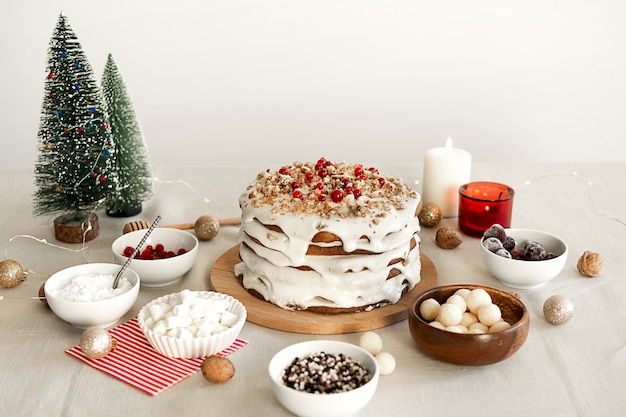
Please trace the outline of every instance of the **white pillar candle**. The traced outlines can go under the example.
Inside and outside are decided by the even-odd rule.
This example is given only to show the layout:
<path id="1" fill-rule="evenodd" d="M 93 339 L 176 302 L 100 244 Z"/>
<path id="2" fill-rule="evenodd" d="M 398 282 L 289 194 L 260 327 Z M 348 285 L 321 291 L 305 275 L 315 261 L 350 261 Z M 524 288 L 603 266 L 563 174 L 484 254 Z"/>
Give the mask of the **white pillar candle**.
<path id="1" fill-rule="evenodd" d="M 470 181 L 471 167 L 471 154 L 461 149 L 453 148 L 451 138 L 447 138 L 445 147 L 434 148 L 426 151 L 424 158 L 424 162 L 422 182 L 422 201 L 425 203 L 434 203 L 441 209 L 443 217 L 454 217 L 458 216 L 458 190 L 460 186 Z"/>

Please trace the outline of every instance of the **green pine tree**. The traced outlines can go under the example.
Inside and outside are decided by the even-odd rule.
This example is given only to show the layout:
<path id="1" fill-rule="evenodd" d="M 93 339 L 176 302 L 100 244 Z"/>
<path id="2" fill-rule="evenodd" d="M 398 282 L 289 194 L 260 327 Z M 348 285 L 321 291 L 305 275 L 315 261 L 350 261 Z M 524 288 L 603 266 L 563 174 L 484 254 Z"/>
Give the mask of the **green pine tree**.
<path id="1" fill-rule="evenodd" d="M 111 54 L 109 54 L 104 71 L 102 81 L 102 89 L 106 107 L 110 120 L 112 137 L 115 147 L 114 167 L 118 180 L 118 187 L 110 193 L 107 199 L 107 214 L 114 216 L 128 216 L 136 214 L 141 211 L 142 202 L 148 199 L 152 194 L 151 174 L 146 144 L 123 78 Z"/>
<path id="2" fill-rule="evenodd" d="M 108 120 L 102 96 L 92 69 L 75 34 L 71 28 L 65 15 L 61 13 L 49 44 L 43 102 L 38 135 L 37 159 L 35 165 L 34 213 L 38 215 L 64 212 L 68 213 L 94 209 L 105 202 L 107 194 L 116 187 L 117 179 L 113 167 L 113 144 Z"/>

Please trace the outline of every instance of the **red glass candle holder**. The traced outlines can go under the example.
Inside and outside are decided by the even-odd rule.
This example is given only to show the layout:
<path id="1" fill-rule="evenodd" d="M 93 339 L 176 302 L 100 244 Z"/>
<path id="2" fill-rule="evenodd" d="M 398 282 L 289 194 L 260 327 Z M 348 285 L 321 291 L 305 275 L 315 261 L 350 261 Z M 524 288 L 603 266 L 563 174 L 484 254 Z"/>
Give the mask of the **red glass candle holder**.
<path id="1" fill-rule="evenodd" d="M 470 236 L 480 237 L 491 225 L 497 223 L 506 228 L 510 227 L 514 192 L 512 188 L 503 184 L 491 182 L 474 182 L 462 185 L 459 189 L 459 211 L 458 220 L 461 231 Z"/>

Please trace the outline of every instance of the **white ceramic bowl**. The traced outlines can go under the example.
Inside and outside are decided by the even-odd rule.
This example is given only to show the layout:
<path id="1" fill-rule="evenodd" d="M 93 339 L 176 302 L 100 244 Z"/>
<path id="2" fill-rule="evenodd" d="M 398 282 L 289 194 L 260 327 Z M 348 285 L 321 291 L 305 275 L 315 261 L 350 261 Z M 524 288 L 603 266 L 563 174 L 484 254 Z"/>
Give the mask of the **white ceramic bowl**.
<path id="1" fill-rule="evenodd" d="M 99 327 L 110 327 L 117 323 L 132 307 L 137 299 L 140 286 L 140 280 L 138 275 L 132 268 L 127 268 L 123 276 L 133 285 L 129 290 L 113 297 L 94 301 L 70 301 L 58 293 L 75 278 L 83 276 L 98 275 L 109 275 L 116 276 L 122 266 L 111 263 L 89 263 L 66 268 L 56 273 L 46 280 L 44 287 L 44 293 L 47 303 L 53 312 L 60 318 L 78 328 Z"/>
<path id="2" fill-rule="evenodd" d="M 523 247 L 527 241 L 531 240 L 542 244 L 547 252 L 551 252 L 558 256 L 554 258 L 536 261 L 509 259 L 496 254 L 490 251 L 482 244 L 483 240 L 481 238 L 480 251 L 483 262 L 488 270 L 498 281 L 507 286 L 518 289 L 531 289 L 541 287 L 561 273 L 566 262 L 568 254 L 568 246 L 561 238 L 549 233 L 532 229 L 510 228 L 505 230 L 507 234 L 515 239 L 517 247 Z"/>
<path id="3" fill-rule="evenodd" d="M 158 352 L 166 356 L 174 358 L 197 358 L 216 354 L 228 347 L 235 341 L 244 325 L 247 317 L 247 312 L 244 305 L 240 301 L 233 297 L 222 293 L 210 291 L 196 291 L 184 290 L 177 293 L 167 295 L 157 298 L 146 305 L 138 312 L 138 324 L 151 345 Z M 225 300 L 227 304 L 226 310 L 236 316 L 236 321 L 231 325 L 220 331 L 213 334 L 200 336 L 187 334 L 188 337 L 169 335 L 154 330 L 156 326 L 153 306 L 170 316 L 177 316 L 173 310 L 169 315 L 165 310 L 169 307 L 173 308 L 178 305 L 184 304 L 191 308 L 206 304 L 213 301 L 213 305 Z M 189 317 L 194 316 L 197 324 L 213 314 L 212 308 L 208 307 L 206 316 L 199 317 L 198 313 L 189 313 Z M 181 313 L 176 317 L 182 317 L 186 314 Z M 187 307 L 183 309 L 179 307 L 179 311 L 187 310 Z"/>
<path id="4" fill-rule="evenodd" d="M 140 276 L 142 285 L 146 287 L 161 287 L 173 284 L 180 280 L 192 267 L 197 257 L 198 249 L 198 241 L 195 235 L 187 231 L 169 228 L 155 228 L 147 239 L 142 250 L 149 245 L 155 246 L 160 243 L 164 245 L 165 250 L 176 251 L 184 247 L 186 253 L 168 258 L 148 260 L 134 258 L 130 265 Z M 127 246 L 135 249 L 148 230 L 138 230 L 121 235 L 113 242 L 112 249 L 115 260 L 118 264 L 123 264 L 128 258 L 122 254 Z"/>
<path id="5" fill-rule="evenodd" d="M 269 364 L 268 371 L 274 395 L 283 406 L 291 412 L 302 417 L 343 417 L 352 415 L 365 407 L 370 401 L 376 391 L 379 379 L 379 368 L 376 360 L 369 352 L 354 344 L 339 341 L 327 340 L 314 340 L 290 345 L 274 355 Z M 342 353 L 358 362 L 368 370 L 372 376 L 370 381 L 358 388 L 349 391 L 338 393 L 316 394 L 297 390 L 289 387 L 282 382 L 282 373 L 295 358 L 322 352 L 337 354 Z"/>

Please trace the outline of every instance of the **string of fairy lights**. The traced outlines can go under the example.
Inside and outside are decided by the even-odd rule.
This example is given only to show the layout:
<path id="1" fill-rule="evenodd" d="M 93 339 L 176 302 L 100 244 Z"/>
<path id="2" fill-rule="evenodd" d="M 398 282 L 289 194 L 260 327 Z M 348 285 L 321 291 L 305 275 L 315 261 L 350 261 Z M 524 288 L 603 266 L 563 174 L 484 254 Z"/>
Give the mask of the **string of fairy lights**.
<path id="1" fill-rule="evenodd" d="M 586 187 L 586 194 L 588 202 L 593 211 L 599 215 L 608 219 L 622 226 L 626 227 L 626 221 L 623 219 L 608 213 L 602 209 L 596 204 L 592 194 L 593 182 L 589 177 L 582 175 L 579 172 L 575 171 L 569 174 L 556 174 L 543 176 L 532 179 L 527 179 L 519 187 L 528 187 L 538 182 L 556 178 L 569 178 L 582 179 Z"/>
<path id="2" fill-rule="evenodd" d="M 526 180 L 517 187 L 518 188 L 530 186 L 540 181 L 544 181 L 553 178 L 565 178 L 570 177 L 583 179 L 586 186 L 586 193 L 588 202 L 590 206 L 595 213 L 621 225 L 626 227 L 626 221 L 616 216 L 610 214 L 598 207 L 593 198 L 592 193 L 593 182 L 588 178 L 575 171 L 570 174 L 562 174 L 548 175 Z M 85 242 L 83 247 L 79 249 L 69 249 L 59 245 L 52 244 L 43 239 L 28 235 L 18 235 L 9 239 L 9 243 L 18 238 L 27 238 L 35 240 L 46 245 L 74 252 L 84 251 L 87 247 Z M 150 180 L 154 183 L 169 184 L 181 184 L 195 194 L 199 194 L 197 190 L 188 182 L 180 179 L 171 180 L 154 177 Z M 211 199 L 205 196 L 201 196 L 204 203 L 210 203 Z M 6 260 L 8 248 L 8 242 L 5 251 L 4 257 Z"/>
<path id="3" fill-rule="evenodd" d="M 577 171 L 566 174 L 554 174 L 541 176 L 526 180 L 517 186 L 513 187 L 515 191 L 535 184 L 542 181 L 558 178 L 571 178 L 583 180 L 586 187 L 586 194 L 588 202 L 591 208 L 595 213 L 612 221 L 622 226 L 626 227 L 626 220 L 608 213 L 597 205 L 592 194 L 592 189 L 594 184 L 590 178 L 581 174 Z M 419 185 L 420 181 L 416 179 L 415 184 Z"/>
<path id="4" fill-rule="evenodd" d="M 19 234 L 9 238 L 5 245 L 3 260 L 9 259 L 9 252 L 11 244 L 17 240 L 32 240 L 40 244 L 50 247 L 54 249 L 72 253 L 81 253 L 85 264 L 89 262 L 87 255 L 89 246 L 84 238 L 80 248 L 70 248 L 50 242 L 46 239 L 26 234 Z M 167 185 L 176 184 L 181 184 L 193 194 L 199 196 L 203 203 L 207 204 L 212 201 L 209 197 L 201 195 L 197 189 L 193 187 L 190 183 L 181 179 L 162 179 L 154 176 L 150 181 L 154 184 L 163 184 Z M 49 273 L 35 271 L 29 268 L 24 268 L 23 271 L 26 274 L 33 274 L 45 277 L 50 277 Z M 87 235 L 92 228 L 91 223 L 87 222 L 83 227 L 83 236 Z M 99 204 L 91 211 L 93 212 L 97 211 L 99 207 L 104 204 L 104 200 L 97 203 Z M 0 269 L 0 274 L 3 272 Z"/>

